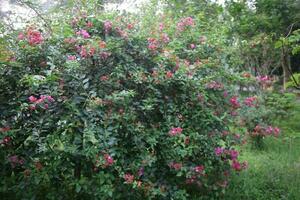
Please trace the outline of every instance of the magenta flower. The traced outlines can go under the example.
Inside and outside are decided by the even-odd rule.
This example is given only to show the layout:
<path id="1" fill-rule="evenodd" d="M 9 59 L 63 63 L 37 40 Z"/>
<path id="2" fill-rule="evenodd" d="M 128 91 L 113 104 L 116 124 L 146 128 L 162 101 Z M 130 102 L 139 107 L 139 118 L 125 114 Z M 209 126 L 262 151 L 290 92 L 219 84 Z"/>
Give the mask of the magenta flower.
<path id="1" fill-rule="evenodd" d="M 220 147 L 216 147 L 218 148 L 215 148 L 215 153 L 217 156 L 221 156 L 223 154 L 224 148 Z"/>
<path id="2" fill-rule="evenodd" d="M 232 160 L 238 159 L 237 158 L 239 154 L 238 151 L 234 150 L 230 150 L 230 155 Z"/>
<path id="3" fill-rule="evenodd" d="M 233 169 L 237 171 L 241 171 L 242 167 L 240 163 L 236 160 L 233 160 L 232 163 L 232 165 L 231 165 Z"/>

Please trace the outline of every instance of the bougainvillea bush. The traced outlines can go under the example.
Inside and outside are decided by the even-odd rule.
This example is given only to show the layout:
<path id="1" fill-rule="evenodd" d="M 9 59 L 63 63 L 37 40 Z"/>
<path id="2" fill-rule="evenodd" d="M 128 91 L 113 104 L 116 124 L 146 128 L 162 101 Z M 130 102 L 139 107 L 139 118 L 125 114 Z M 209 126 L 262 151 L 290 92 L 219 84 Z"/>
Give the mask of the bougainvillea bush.
<path id="1" fill-rule="evenodd" d="M 245 105 L 239 103 L 235 85 L 244 78 L 238 76 L 223 63 L 223 49 L 212 40 L 209 35 L 204 35 L 205 27 L 196 18 L 188 17 L 169 23 L 153 23 L 151 32 L 143 31 L 143 27 L 135 21 L 120 17 L 91 17 L 81 14 L 66 24 L 63 20 L 50 31 L 33 25 L 15 34 L 15 48 L 11 53 L 11 59 L 1 63 L 0 92 L 1 127 L 0 131 L 1 181 L 0 194 L 10 199 L 177 199 L 195 198 L 199 199 L 220 198 L 229 183 L 231 173 L 237 173 L 247 167 L 247 163 L 238 159 L 239 153 L 234 146 L 240 142 L 240 137 L 229 130 L 236 124 L 237 110 L 244 106 L 255 107 L 255 97 L 245 99 Z"/>

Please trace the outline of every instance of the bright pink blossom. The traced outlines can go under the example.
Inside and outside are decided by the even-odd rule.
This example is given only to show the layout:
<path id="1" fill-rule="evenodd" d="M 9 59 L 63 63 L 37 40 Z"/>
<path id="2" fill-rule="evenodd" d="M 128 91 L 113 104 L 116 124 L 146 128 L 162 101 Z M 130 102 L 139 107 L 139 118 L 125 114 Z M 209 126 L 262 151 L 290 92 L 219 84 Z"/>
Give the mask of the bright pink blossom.
<path id="1" fill-rule="evenodd" d="M 37 100 L 37 98 L 33 96 L 31 96 L 28 98 L 30 103 L 35 103 Z"/>
<path id="2" fill-rule="evenodd" d="M 181 134 L 183 130 L 182 128 L 178 127 L 172 127 L 170 131 L 169 132 L 170 137 L 171 136 L 175 136 Z"/>

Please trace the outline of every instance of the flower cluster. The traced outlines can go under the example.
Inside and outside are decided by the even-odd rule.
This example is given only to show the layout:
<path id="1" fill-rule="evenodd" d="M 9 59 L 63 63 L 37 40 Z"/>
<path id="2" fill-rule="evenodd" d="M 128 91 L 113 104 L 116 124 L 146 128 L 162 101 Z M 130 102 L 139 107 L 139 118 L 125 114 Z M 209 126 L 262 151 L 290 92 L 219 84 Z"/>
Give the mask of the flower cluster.
<path id="1" fill-rule="evenodd" d="M 32 103 L 32 105 L 30 107 L 31 110 L 35 110 L 36 109 L 36 105 L 43 105 L 44 110 L 49 108 L 49 103 L 51 103 L 55 101 L 53 97 L 48 95 L 40 95 L 40 98 L 37 98 L 33 96 L 31 96 L 28 98 L 30 103 Z"/>
<path id="2" fill-rule="evenodd" d="M 159 45 L 159 43 L 157 39 L 153 38 L 148 38 L 148 49 L 153 51 L 157 49 Z"/>
<path id="3" fill-rule="evenodd" d="M 41 32 L 38 31 L 33 29 L 34 28 L 30 28 L 27 30 L 26 37 L 22 32 L 18 34 L 18 39 L 21 40 L 27 39 L 27 40 L 29 44 L 29 45 L 34 46 L 38 45 L 39 44 L 43 43 L 44 39 L 41 33 Z"/>
<path id="4" fill-rule="evenodd" d="M 82 29 L 78 31 L 77 30 L 76 35 L 81 36 L 86 39 L 91 37 L 90 36 L 90 35 L 86 30 Z"/>
<path id="5" fill-rule="evenodd" d="M 216 146 L 215 151 L 216 156 L 221 157 L 222 157 L 225 162 L 228 159 L 232 160 L 231 161 L 231 165 L 233 169 L 237 171 L 241 171 L 242 169 L 246 169 L 247 167 L 247 162 L 240 163 L 238 160 L 238 155 L 239 155 L 238 151 L 232 149 L 230 150 L 225 149 L 221 147 L 217 147 Z"/>
<path id="6" fill-rule="evenodd" d="M 193 19 L 194 18 L 188 17 L 186 18 L 184 18 L 180 20 L 181 21 L 177 23 L 177 30 L 181 32 L 182 30 L 183 32 L 186 28 L 187 27 L 196 25 L 195 24 L 195 23 Z"/>
<path id="7" fill-rule="evenodd" d="M 235 109 L 239 108 L 240 106 L 240 102 L 239 104 L 238 98 L 239 97 L 235 96 L 231 98 L 230 101 L 231 106 Z"/>
<path id="8" fill-rule="evenodd" d="M 269 136 L 274 135 L 272 136 L 278 137 L 280 133 L 280 129 L 278 127 L 274 127 L 270 126 L 265 127 L 258 125 L 257 125 L 250 134 L 250 136 L 254 137 L 261 136 Z"/>
<path id="9" fill-rule="evenodd" d="M 248 97 L 244 100 L 244 104 L 249 107 L 256 107 L 258 105 L 257 98 L 258 97 L 254 96 L 252 97 Z"/>

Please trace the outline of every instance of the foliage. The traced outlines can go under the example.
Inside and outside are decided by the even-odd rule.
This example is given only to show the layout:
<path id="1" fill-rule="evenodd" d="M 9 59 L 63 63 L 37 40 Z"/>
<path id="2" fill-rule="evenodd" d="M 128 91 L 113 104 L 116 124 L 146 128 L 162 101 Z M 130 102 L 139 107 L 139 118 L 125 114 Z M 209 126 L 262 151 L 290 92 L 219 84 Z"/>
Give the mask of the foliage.
<path id="1" fill-rule="evenodd" d="M 73 18 L 71 22 L 60 20 L 51 27 L 52 33 L 33 25 L 18 33 L 13 33 L 16 45 L 12 47 L 13 57 L 10 62 L 1 63 L 0 93 L 1 129 L 1 177 L 1 195 L 14 199 L 130 199 L 152 198 L 159 199 L 217 198 L 224 193 L 230 171 L 241 171 L 247 164 L 238 162 L 238 153 L 233 146 L 240 141 L 228 128 L 233 125 L 235 104 L 232 100 L 236 94 L 234 85 L 244 80 L 228 68 L 224 63 L 222 49 L 201 33 L 204 25 L 192 17 L 182 18 L 168 26 L 153 24 L 151 33 L 143 31 L 131 18 L 111 15 L 88 16 L 84 11 L 78 16 Z M 224 99 L 224 91 L 228 95 Z M 211 38 L 217 37 L 212 34 Z"/>

